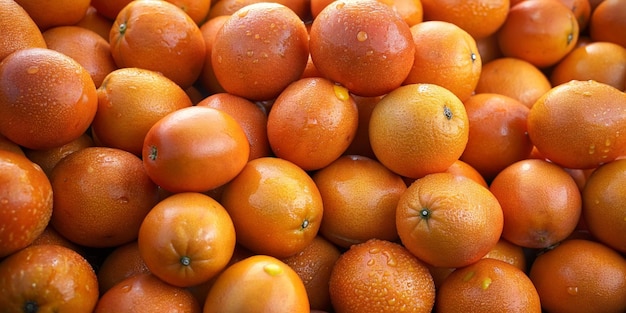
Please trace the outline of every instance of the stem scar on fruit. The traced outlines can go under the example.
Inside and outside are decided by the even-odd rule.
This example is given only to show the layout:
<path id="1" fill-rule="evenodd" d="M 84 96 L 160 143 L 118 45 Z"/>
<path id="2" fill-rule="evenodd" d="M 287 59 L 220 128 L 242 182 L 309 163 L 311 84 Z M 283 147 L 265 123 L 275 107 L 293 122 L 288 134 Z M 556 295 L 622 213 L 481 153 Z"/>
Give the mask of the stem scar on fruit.
<path id="1" fill-rule="evenodd" d="M 28 313 L 34 313 L 38 312 L 39 308 L 37 303 L 35 301 L 29 300 L 27 301 L 26 301 L 23 308 L 23 312 Z"/>
<path id="2" fill-rule="evenodd" d="M 449 107 L 444 105 L 443 112 L 445 116 L 448 120 L 451 120 L 453 116 L 453 114 Z"/>
<path id="3" fill-rule="evenodd" d="M 148 157 L 151 161 L 155 161 L 157 157 L 158 151 L 157 147 L 153 145 L 149 147 L 149 152 Z"/>
<path id="4" fill-rule="evenodd" d="M 191 263 L 191 258 L 187 256 L 182 256 L 180 259 L 180 263 L 184 266 L 189 266 Z"/>
<path id="5" fill-rule="evenodd" d="M 306 219 L 302 222 L 301 226 L 301 230 L 302 230 L 306 229 L 309 225 L 309 223 L 310 223 L 308 219 Z"/>
<path id="6" fill-rule="evenodd" d="M 127 25 L 126 23 L 122 23 L 119 25 L 119 29 L 118 29 L 120 34 L 123 35 L 127 29 Z"/>

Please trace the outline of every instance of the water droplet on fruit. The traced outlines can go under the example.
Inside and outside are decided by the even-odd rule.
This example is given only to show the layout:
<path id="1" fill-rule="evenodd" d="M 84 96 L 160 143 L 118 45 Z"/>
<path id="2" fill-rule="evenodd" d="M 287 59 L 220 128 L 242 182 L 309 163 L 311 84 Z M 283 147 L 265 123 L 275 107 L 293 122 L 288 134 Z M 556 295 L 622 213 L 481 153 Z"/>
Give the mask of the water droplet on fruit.
<path id="1" fill-rule="evenodd" d="M 237 12 L 237 16 L 241 18 L 243 18 L 248 14 L 248 10 L 240 10 Z"/>
<path id="2" fill-rule="evenodd" d="M 334 92 L 337 98 L 342 101 L 345 101 L 349 99 L 349 93 L 348 89 L 342 86 L 336 85 L 334 85 L 333 88 L 334 88 Z"/>
<path id="3" fill-rule="evenodd" d="M 28 66 L 27 73 L 30 74 L 34 74 L 38 72 L 39 71 L 39 67 L 35 66 L 30 66 L 29 68 Z"/>
<path id="4" fill-rule="evenodd" d="M 578 294 L 578 287 L 574 286 L 569 286 L 571 287 L 567 287 L 567 293 L 571 295 L 573 295 L 573 296 Z"/>
<path id="5" fill-rule="evenodd" d="M 595 153 L 595 144 L 594 146 L 593 144 L 589 146 L 589 150 L 588 152 L 591 156 L 592 155 Z"/>
<path id="6" fill-rule="evenodd" d="M 487 277 L 483 279 L 481 283 L 481 288 L 484 290 L 488 289 L 492 282 L 491 278 Z"/>
<path id="7" fill-rule="evenodd" d="M 387 300 L 388 305 L 393 306 L 397 303 L 397 302 L 396 298 L 392 298 Z"/>
<path id="8" fill-rule="evenodd" d="M 343 2 L 338 2 L 336 6 L 336 9 L 342 9 L 345 5 L 345 3 Z"/>
<path id="9" fill-rule="evenodd" d="M 124 285 L 120 288 L 121 290 L 121 291 L 126 293 L 131 291 L 131 286 L 126 284 Z"/>
<path id="10" fill-rule="evenodd" d="M 380 249 L 378 248 L 371 248 L 369 251 L 370 254 L 375 254 L 380 253 Z"/>
<path id="11" fill-rule="evenodd" d="M 275 276 L 280 275 L 283 271 L 283 269 L 277 264 L 272 263 L 265 265 L 263 268 L 264 271 L 271 276 Z"/>
<path id="12" fill-rule="evenodd" d="M 369 259 L 366 264 L 369 266 L 373 266 L 375 264 L 375 260 L 373 259 Z"/>
<path id="13" fill-rule="evenodd" d="M 362 42 L 368 39 L 368 35 L 367 33 L 363 31 L 359 31 L 357 34 L 357 40 L 360 42 Z"/>

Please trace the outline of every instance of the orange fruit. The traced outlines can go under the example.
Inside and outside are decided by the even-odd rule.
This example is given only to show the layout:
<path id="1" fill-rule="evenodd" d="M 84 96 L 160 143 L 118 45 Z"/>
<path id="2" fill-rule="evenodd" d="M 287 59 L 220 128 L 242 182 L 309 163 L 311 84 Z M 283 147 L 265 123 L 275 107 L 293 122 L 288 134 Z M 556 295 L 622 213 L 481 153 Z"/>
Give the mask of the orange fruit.
<path id="1" fill-rule="evenodd" d="M 341 254 L 340 250 L 330 242 L 321 236 L 316 236 L 309 245 L 305 247 L 302 251 L 290 257 L 280 260 L 292 268 L 303 281 L 307 294 L 311 308 L 316 309 L 330 311 L 332 308 L 328 285 L 329 279 L 335 263 Z"/>
<path id="2" fill-rule="evenodd" d="M 475 93 L 496 93 L 511 97 L 521 102 L 530 108 L 538 98 L 552 88 L 550 81 L 544 73 L 535 66 L 528 62 L 518 58 L 502 57 L 491 61 L 483 65 L 480 77 L 475 89 Z"/>
<path id="3" fill-rule="evenodd" d="M 194 22 L 199 25 L 204 22 L 209 12 L 213 0 L 165 0 L 175 5 L 184 11 L 188 15 L 189 15 Z"/>
<path id="4" fill-rule="evenodd" d="M 82 255 L 86 255 L 86 249 L 73 243 L 64 237 L 59 233 L 49 224 L 44 230 L 32 243 L 32 245 L 48 245 L 50 244 L 63 246 L 70 249 L 75 251 Z"/>
<path id="5" fill-rule="evenodd" d="M 97 108 L 97 97 L 95 85 L 89 73 L 76 61 L 64 54 L 50 49 L 31 48 L 17 51 L 6 57 L 0 63 L 0 132 L 10 140 L 24 147 L 34 149 L 44 149 L 60 146 L 77 138 L 87 130 L 95 115 Z"/>
<path id="6" fill-rule="evenodd" d="M 415 44 L 415 57 L 412 68 L 403 84 L 424 83 L 435 84 L 445 88 L 454 93 L 462 102 L 472 95 L 480 76 L 482 63 L 475 40 L 463 29 L 451 23 L 440 21 L 427 21 L 412 26 L 410 30 Z"/>
<path id="7" fill-rule="evenodd" d="M 572 81 L 556 86 L 542 96 L 532 107 L 528 116 L 528 133 L 532 142 L 544 157 L 566 168 L 582 169 L 593 168 L 622 156 L 626 155 L 626 138 L 620 134 L 626 126 L 626 117 L 623 113 L 626 109 L 626 94 L 612 86 L 594 81 Z"/>
<path id="8" fill-rule="evenodd" d="M 456 160 L 450 167 L 444 171 L 450 173 L 454 175 L 463 176 L 467 178 L 471 179 L 483 186 L 488 188 L 488 184 L 480 172 L 479 172 L 471 165 L 461 160 Z"/>
<path id="9" fill-rule="evenodd" d="M 557 64 L 550 73 L 550 81 L 554 86 L 574 80 L 593 80 L 610 85 L 623 91 L 626 86 L 626 48 L 614 43 L 608 42 L 593 42 L 576 48 Z"/>
<path id="10" fill-rule="evenodd" d="M 0 199 L 2 199 L 0 209 L 0 258 L 7 256 L 29 245 L 43 232 L 51 218 L 53 202 L 52 194 L 53 190 L 50 182 L 40 167 L 22 155 L 5 150 L 0 150 Z"/>
<path id="11" fill-rule="evenodd" d="M 623 10 L 626 1 L 622 0 L 604 0 L 595 7 L 589 21 L 589 30 L 590 36 L 593 41 L 605 41 L 618 44 L 626 48 L 626 37 L 619 35 L 626 31 L 626 10 Z"/>
<path id="12" fill-rule="evenodd" d="M 545 68 L 556 64 L 574 48 L 577 42 L 580 30 L 576 16 L 569 7 L 558 1 L 548 0 L 537 0 L 533 1 L 523 1 L 511 7 L 504 23 L 497 32 L 499 46 L 504 56 L 523 59 L 540 68 Z"/>
<path id="13" fill-rule="evenodd" d="M 336 0 L 310 0 L 310 4 L 311 16 L 314 19 L 318 16 L 321 11 L 329 5 L 333 3 Z"/>
<path id="14" fill-rule="evenodd" d="M 33 150 L 29 149 L 24 149 L 24 153 L 30 160 L 39 165 L 46 175 L 50 177 L 53 169 L 59 161 L 68 155 L 84 148 L 90 147 L 95 145 L 92 138 L 88 134 L 84 133 L 77 138 L 64 145 L 48 149 Z"/>
<path id="15" fill-rule="evenodd" d="M 70 154 L 57 163 L 50 176 L 54 197 L 54 209 L 52 214 L 51 223 L 56 230 L 71 241 L 89 247 L 114 247 L 135 240 L 138 234 L 139 228 L 144 218 L 156 203 L 158 199 L 157 186 L 151 181 L 143 167 L 142 162 L 137 156 L 122 150 L 104 147 L 87 147 Z"/>
<path id="16" fill-rule="evenodd" d="M 436 173 L 422 177 L 411 184 L 401 197 L 398 203 L 396 214 L 396 223 L 399 236 L 405 247 L 420 259 L 436 267 L 462 267 L 475 262 L 486 255 L 496 244 L 500 238 L 503 226 L 503 214 L 497 199 L 488 189 L 470 179 L 446 173 Z"/>
<path id="17" fill-rule="evenodd" d="M 265 108 L 244 98 L 227 93 L 217 93 L 204 98 L 195 105 L 200 106 L 205 106 L 221 110 L 234 118 L 242 128 L 245 133 L 250 145 L 250 149 L 249 160 L 261 157 L 269 156 L 272 154 L 268 139 L 267 130 L 267 114 Z"/>
<path id="18" fill-rule="evenodd" d="M 409 26 L 412 26 L 421 23 L 423 20 L 423 6 L 421 0 L 377 0 L 380 2 L 386 4 L 392 8 Z M 311 8 L 313 5 L 311 2 Z"/>
<path id="19" fill-rule="evenodd" d="M 491 93 L 474 94 L 464 102 L 469 122 L 469 135 L 466 147 L 460 159 L 469 164 L 479 172 L 487 181 L 491 181 L 502 169 L 515 162 L 525 159 L 529 156 L 533 146 L 527 133 L 527 117 L 530 109 L 517 100 L 503 95 Z"/>
<path id="20" fill-rule="evenodd" d="M 225 91 L 218 81 L 213 68 L 211 59 L 212 57 L 213 43 L 218 32 L 230 15 L 223 15 L 212 18 L 199 27 L 204 39 L 206 47 L 206 52 L 205 59 L 199 79 L 199 83 L 209 94 L 220 93 L 224 93 Z"/>
<path id="21" fill-rule="evenodd" d="M 0 262 L 0 301 L 4 312 L 92 312 L 99 298 L 97 277 L 93 269 L 86 259 L 73 250 L 59 245 L 32 245 L 9 256 Z"/>
<path id="22" fill-rule="evenodd" d="M 142 273 L 126 278 L 117 284 L 103 294 L 97 304 L 94 313 L 117 312 L 131 312 L 135 311 L 144 312 L 181 312 L 198 313 L 202 312 L 201 306 L 193 296 L 189 290 L 166 283 L 150 273 Z"/>
<path id="23" fill-rule="evenodd" d="M 526 273 L 527 267 L 526 255 L 524 248 L 518 245 L 512 243 L 504 238 L 500 238 L 500 239 L 497 243 L 483 258 L 489 258 L 499 260 L 510 264 L 522 271 Z"/>
<path id="24" fill-rule="evenodd" d="M 150 271 L 141 257 L 137 241 L 131 241 L 131 242 L 115 247 L 103 260 L 98 270 L 97 274 L 100 294 L 103 294 L 120 282 L 131 276 L 149 272 Z"/>
<path id="25" fill-rule="evenodd" d="M 203 194 L 190 192 L 175 194 L 161 201 L 151 210 L 142 222 L 138 238 L 138 246 L 141 257 L 150 271 L 159 278 L 175 286 L 187 287 L 200 284 L 212 278 L 225 268 L 233 253 L 235 245 L 235 231 L 232 220 L 224 208 L 215 200 Z"/>
<path id="26" fill-rule="evenodd" d="M 101 145 L 121 149 L 141 156 L 145 136 L 153 125 L 166 115 L 179 109 L 193 106 L 190 98 L 181 87 L 168 78 L 157 72 L 139 68 L 121 68 L 113 71 L 106 76 L 101 86 L 97 89 L 98 101 L 98 109 L 92 123 L 91 129 L 93 134 Z"/>
<path id="27" fill-rule="evenodd" d="M 155 183 L 164 189 L 173 192 L 195 191 L 200 192 L 211 190 L 223 185 L 235 177 L 244 167 L 249 158 L 250 145 L 244 131 L 237 121 L 227 113 L 220 110 L 202 106 L 193 106 L 186 108 L 180 109 L 168 114 L 155 123 L 149 130 L 144 139 L 142 154 L 145 169 L 147 173 Z"/>
<path id="28" fill-rule="evenodd" d="M 562 3 L 568 7 L 574 14 L 576 16 L 579 27 L 580 32 L 586 31 L 591 15 L 591 5 L 589 0 L 558 0 Z"/>
<path id="29" fill-rule="evenodd" d="M 497 33 L 488 36 L 483 38 L 476 39 L 476 44 L 478 51 L 479 56 L 480 54 L 482 65 L 499 58 L 503 57 L 502 53 L 500 50 L 497 38 Z"/>
<path id="30" fill-rule="evenodd" d="M 303 78 L 291 84 L 281 92 L 273 104 L 268 116 L 267 125 L 267 134 L 270 146 L 276 156 L 292 162 L 307 171 L 320 169 L 330 164 L 345 152 L 355 135 L 358 127 L 358 110 L 355 102 L 346 88 L 334 84 L 330 80 L 323 78 Z"/>
<path id="31" fill-rule="evenodd" d="M 478 261 L 470 265 L 456 270 L 450 274 L 437 290 L 437 312 L 521 312 L 542 312 L 539 295 L 532 282 L 525 272 L 514 266 L 503 261 L 487 258 Z"/>
<path id="32" fill-rule="evenodd" d="M 160 72 L 167 77 L 185 89 L 193 84 L 199 77 L 205 60 L 206 48 L 203 37 L 198 26 L 188 15 L 175 5 L 166 1 L 138 0 L 140 1 L 132 1 L 121 10 L 114 21 L 109 38 L 111 53 L 118 67 L 137 67 Z"/>
<path id="33" fill-rule="evenodd" d="M 58 51 L 71 57 L 84 67 L 89 73 L 96 87 L 100 86 L 106 75 L 107 75 L 118 67 L 112 57 L 109 43 L 95 32 L 88 29 L 77 26 L 61 26 L 48 29 L 42 33 L 48 48 L 54 50 Z"/>
<path id="34" fill-rule="evenodd" d="M 462 102 L 450 91 L 435 84 L 410 84 L 395 89 L 379 101 L 372 113 L 369 124 L 369 137 L 371 146 L 375 155 L 380 162 L 391 170 L 403 176 L 411 178 L 418 178 L 431 173 L 444 171 L 452 165 L 461 155 L 468 141 L 469 125 L 467 114 Z"/>
<path id="35" fill-rule="evenodd" d="M 421 0 L 423 6 L 424 16 L 424 20 L 434 20 L 443 21 L 455 24 L 469 33 L 475 39 L 483 38 L 494 34 L 504 23 L 507 17 L 509 10 L 509 0 L 443 0 Z"/>
<path id="36" fill-rule="evenodd" d="M 217 277 L 207 296 L 204 306 L 204 313 L 220 312 L 225 313 L 244 312 L 291 312 L 295 313 L 310 312 L 310 307 L 305 286 L 301 279 L 293 269 L 283 262 L 273 257 L 265 255 L 253 255 L 231 265 Z"/>
<path id="37" fill-rule="evenodd" d="M 626 233 L 626 207 L 622 206 L 626 192 L 625 186 L 626 176 L 625 165 L 626 167 L 626 159 L 619 159 L 601 166 L 592 172 L 586 181 L 582 193 L 583 206 L 582 207 L 582 213 L 587 227 L 591 234 L 604 244 L 622 253 L 626 253 L 626 241 L 623 240 Z"/>
<path id="38" fill-rule="evenodd" d="M 88 29 L 95 32 L 108 42 L 110 30 L 113 24 L 113 19 L 109 19 L 98 12 L 96 8 L 91 5 L 86 12 L 85 16 L 78 22 L 73 25 Z"/>
<path id="39" fill-rule="evenodd" d="M 98 13 L 107 18 L 111 20 L 115 20 L 120 11 L 128 4 L 134 0 L 91 0 L 91 5 L 96 9 Z"/>
<path id="40" fill-rule="evenodd" d="M 312 178 L 302 169 L 293 163 L 283 159 L 271 157 L 264 157 L 249 161 L 238 176 L 226 185 L 222 194 L 221 202 L 231 216 L 236 230 L 237 242 L 246 248 L 258 254 L 265 254 L 279 258 L 289 257 L 303 250 L 314 239 L 318 232 L 322 218 L 323 208 L 322 199 L 318 188 Z"/>
<path id="41" fill-rule="evenodd" d="M 208 18 L 209 20 L 217 16 L 224 15 L 231 15 L 245 6 L 261 2 L 277 3 L 286 6 L 299 16 L 298 17 L 303 20 L 308 18 L 310 14 L 308 0 L 219 0 L 212 4 Z"/>
<path id="42" fill-rule="evenodd" d="M 319 72 L 331 80 L 344 86 L 352 93 L 362 96 L 381 96 L 400 86 L 407 76 L 414 61 L 415 44 L 413 42 L 408 24 L 387 5 L 373 0 L 345 1 L 341 0 L 326 6 L 314 20 L 311 26 L 310 35 L 310 52 L 312 60 Z"/>
<path id="43" fill-rule="evenodd" d="M 353 245 L 350 249 L 343 253 L 336 262 L 331 273 L 329 284 L 330 295 L 334 310 L 338 313 L 349 312 L 432 312 L 435 300 L 435 289 L 433 280 L 425 264 L 399 244 L 383 240 L 372 239 L 362 243 Z"/>
<path id="44" fill-rule="evenodd" d="M 20 155 L 25 156 L 25 152 L 23 148 L 17 144 L 11 141 L 4 136 L 0 134 L 0 150 L 6 150 Z"/>
<path id="45" fill-rule="evenodd" d="M 314 173 L 313 178 L 321 194 L 324 208 L 323 216 L 319 231 L 326 238 L 335 244 L 344 248 L 348 248 L 354 244 L 361 243 L 373 238 L 391 241 L 396 241 L 398 237 L 395 221 L 396 208 L 399 198 L 407 188 L 401 176 L 391 171 L 375 160 L 366 157 L 354 155 L 347 155 L 341 157 L 326 167 Z"/>
<path id="46" fill-rule="evenodd" d="M 553 249 L 538 256 L 532 264 L 529 275 L 537 290 L 544 310 L 550 312 L 622 312 L 626 311 L 626 259 L 615 251 L 602 244 L 586 240 L 572 239 L 563 242 Z"/>
<path id="47" fill-rule="evenodd" d="M 239 9 L 226 20 L 214 38 L 212 49 L 211 65 L 219 83 L 227 92 L 252 100 L 267 100 L 274 99 L 288 85 L 299 78 L 302 74 L 306 65 L 308 56 L 308 37 L 305 25 L 295 12 L 283 5 L 276 3 L 255 3 Z"/>
<path id="48" fill-rule="evenodd" d="M 1 0 L 0 3 L 1 10 L 0 11 L 0 36 L 0 61 L 13 52 L 26 48 L 46 48 L 46 43 L 38 27 L 27 12 L 18 3 L 13 0 Z"/>
<path id="49" fill-rule="evenodd" d="M 90 0 L 75 0 L 55 1 L 51 2 L 47 1 L 29 0 L 16 0 L 14 1 L 24 8 L 24 9 L 38 26 L 40 30 L 44 31 L 55 26 L 64 26 L 73 25 L 81 20 L 85 16 L 86 12 L 90 5 Z"/>
<path id="50" fill-rule="evenodd" d="M 575 229 L 581 214 L 581 196 L 577 184 L 569 174 L 559 166 L 544 160 L 534 159 L 527 159 L 515 163 L 502 170 L 493 180 L 490 186 L 490 190 L 500 203 L 504 216 L 504 225 L 502 237 L 515 244 L 529 248 L 545 248 L 553 245 L 567 238 Z"/>
<path id="51" fill-rule="evenodd" d="M 352 97 L 356 103 L 359 119 L 356 133 L 350 144 L 344 153 L 344 155 L 359 155 L 371 158 L 375 158 L 375 155 L 371 148 L 369 136 L 369 124 L 372 112 L 376 105 L 384 96 L 368 97 L 364 97 L 352 95 Z"/>

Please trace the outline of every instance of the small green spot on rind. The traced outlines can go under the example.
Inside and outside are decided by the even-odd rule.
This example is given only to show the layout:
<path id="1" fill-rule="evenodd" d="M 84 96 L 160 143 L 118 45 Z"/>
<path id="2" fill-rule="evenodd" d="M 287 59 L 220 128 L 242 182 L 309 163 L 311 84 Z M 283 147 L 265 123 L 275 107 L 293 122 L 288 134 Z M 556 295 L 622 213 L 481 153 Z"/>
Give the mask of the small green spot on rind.
<path id="1" fill-rule="evenodd" d="M 466 282 L 468 282 L 475 274 L 475 272 L 473 271 L 468 272 L 463 278 L 463 281 Z"/>
<path id="2" fill-rule="evenodd" d="M 277 264 L 271 263 L 267 264 L 263 267 L 263 269 L 264 271 L 271 276 L 276 276 L 282 274 L 283 270 L 281 266 Z"/>
<path id="3" fill-rule="evenodd" d="M 483 279 L 481 283 L 481 288 L 484 290 L 488 289 L 492 282 L 491 278 L 487 277 Z"/>

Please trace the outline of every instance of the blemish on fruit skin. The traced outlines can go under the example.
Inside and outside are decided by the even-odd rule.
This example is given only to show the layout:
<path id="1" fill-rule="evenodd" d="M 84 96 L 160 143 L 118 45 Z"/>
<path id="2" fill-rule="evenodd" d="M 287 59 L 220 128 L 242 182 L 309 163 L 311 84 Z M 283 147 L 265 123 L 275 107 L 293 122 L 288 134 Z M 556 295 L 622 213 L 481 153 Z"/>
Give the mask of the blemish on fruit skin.
<path id="1" fill-rule="evenodd" d="M 473 278 L 475 274 L 475 272 L 473 271 L 468 272 L 463 278 L 463 281 L 466 282 L 467 282 Z"/>
<path id="2" fill-rule="evenodd" d="M 149 148 L 150 150 L 148 156 L 148 157 L 151 161 L 155 161 L 157 157 L 158 151 L 157 147 L 153 145 Z"/>
<path id="3" fill-rule="evenodd" d="M 487 277 L 481 281 L 481 289 L 485 290 L 488 289 L 492 282 L 491 278 Z"/>
<path id="4" fill-rule="evenodd" d="M 338 99 L 342 101 L 345 101 L 349 99 L 349 93 L 348 89 L 342 86 L 338 85 L 334 85 L 333 87 L 334 91 L 335 94 Z"/>
<path id="5" fill-rule="evenodd" d="M 452 112 L 448 106 L 444 106 L 443 110 L 444 116 L 447 118 L 445 119 L 451 120 L 453 116 L 453 114 Z"/>
<path id="6" fill-rule="evenodd" d="M 266 264 L 263 268 L 264 272 L 265 272 L 271 276 L 275 276 L 279 275 L 283 273 L 283 269 L 278 264 L 270 263 L 271 264 Z"/>

